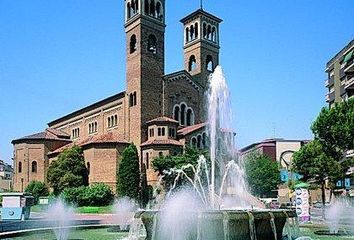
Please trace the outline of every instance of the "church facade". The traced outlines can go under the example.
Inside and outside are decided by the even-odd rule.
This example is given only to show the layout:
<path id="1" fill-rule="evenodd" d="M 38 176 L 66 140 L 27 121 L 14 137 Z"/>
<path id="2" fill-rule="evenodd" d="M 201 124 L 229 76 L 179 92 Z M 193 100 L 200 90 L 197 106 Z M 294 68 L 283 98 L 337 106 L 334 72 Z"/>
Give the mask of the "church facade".
<path id="1" fill-rule="evenodd" d="M 29 182 L 34 180 L 46 182 L 46 173 L 51 162 L 56 160 L 58 156 L 62 151 L 75 145 L 82 147 L 86 164 L 89 174 L 89 183 L 104 183 L 108 185 L 115 191 L 116 185 L 116 174 L 122 150 L 133 142 L 138 148 L 141 168 L 146 169 L 148 184 L 153 185 L 157 182 L 157 175 L 152 168 L 152 161 L 155 157 L 182 153 L 187 144 L 201 149 L 207 146 L 205 92 L 207 91 L 208 77 L 219 62 L 219 25 L 223 20 L 201 9 L 197 10 L 181 20 L 184 28 L 184 69 L 177 72 L 165 74 L 165 0 L 125 0 L 125 19 L 126 49 L 126 90 L 66 115 L 49 123 L 46 129 L 42 132 L 13 140 L 14 150 L 14 190 L 23 192 Z"/>

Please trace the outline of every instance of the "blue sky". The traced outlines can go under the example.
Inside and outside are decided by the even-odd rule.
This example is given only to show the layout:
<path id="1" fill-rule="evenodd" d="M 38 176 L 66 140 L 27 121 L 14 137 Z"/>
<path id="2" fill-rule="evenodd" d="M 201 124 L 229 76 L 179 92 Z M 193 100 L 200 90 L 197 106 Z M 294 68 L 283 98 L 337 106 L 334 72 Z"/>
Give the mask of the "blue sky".
<path id="1" fill-rule="evenodd" d="M 237 146 L 242 147 L 253 142 L 274 136 L 278 137 L 300 139 L 313 137 L 309 128 L 322 106 L 326 105 L 324 98 L 325 63 L 354 37 L 354 2 L 350 0 L 335 1 L 331 0 L 270 0 L 264 1 L 228 0 L 226 1 L 204 1 L 205 9 L 224 19 L 221 28 L 221 63 L 231 89 L 235 119 L 234 128 L 237 133 Z M 11 162 L 12 152 L 11 139 L 41 131 L 46 128 L 46 123 L 72 111 L 119 92 L 125 89 L 125 38 L 123 26 L 123 0 L 0 0 L 0 159 Z M 183 30 L 179 20 L 199 6 L 199 2 L 190 0 L 168 0 L 167 5 L 166 57 L 166 73 L 182 69 L 182 48 Z"/>

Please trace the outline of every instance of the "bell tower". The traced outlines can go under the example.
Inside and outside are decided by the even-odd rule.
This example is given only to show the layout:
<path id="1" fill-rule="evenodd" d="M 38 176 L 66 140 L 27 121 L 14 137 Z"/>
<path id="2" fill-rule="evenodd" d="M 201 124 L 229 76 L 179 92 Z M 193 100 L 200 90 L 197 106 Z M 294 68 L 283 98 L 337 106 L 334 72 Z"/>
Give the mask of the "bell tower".
<path id="1" fill-rule="evenodd" d="M 164 37 L 165 29 L 165 0 L 125 0 L 125 21 L 126 43 L 126 82 L 127 88 L 126 107 L 126 116 L 128 116 L 128 120 L 126 124 L 126 128 L 129 132 L 129 140 L 139 147 L 142 142 L 147 141 L 147 129 L 146 122 L 160 116 L 162 107 L 161 99 L 162 91 L 162 76 L 164 75 L 165 41 Z"/>
<path id="2" fill-rule="evenodd" d="M 192 13 L 181 20 L 184 26 L 184 62 L 185 70 L 189 72 L 193 76 L 194 76 L 201 85 L 206 88 L 209 74 L 212 72 L 219 63 L 219 51 L 220 47 L 219 42 L 219 26 L 222 21 L 221 19 L 207 12 L 200 8 L 200 9 Z"/>

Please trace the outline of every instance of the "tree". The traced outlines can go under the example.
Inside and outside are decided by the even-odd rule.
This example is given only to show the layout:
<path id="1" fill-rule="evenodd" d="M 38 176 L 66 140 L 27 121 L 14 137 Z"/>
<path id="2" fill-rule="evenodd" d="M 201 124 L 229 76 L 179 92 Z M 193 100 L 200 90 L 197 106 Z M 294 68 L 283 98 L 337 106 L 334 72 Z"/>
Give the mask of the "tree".
<path id="1" fill-rule="evenodd" d="M 124 197 L 128 197 L 137 201 L 139 201 L 140 195 L 140 177 L 139 160 L 137 148 L 133 143 L 124 149 L 120 163 L 117 175 L 117 191 L 119 196 Z"/>
<path id="2" fill-rule="evenodd" d="M 47 196 L 49 195 L 49 191 L 48 188 L 45 183 L 38 181 L 31 181 L 28 185 L 25 190 L 25 193 L 29 193 L 30 194 L 34 197 L 35 203 L 38 203 L 39 197 L 43 196 Z"/>
<path id="3" fill-rule="evenodd" d="M 347 150 L 354 149 L 354 99 L 349 99 L 348 101 L 337 103 L 334 107 L 330 108 L 323 108 L 317 118 L 312 125 L 312 130 L 314 134 L 316 139 L 320 141 L 326 151 L 330 153 L 336 151 L 346 152 Z"/>
<path id="4" fill-rule="evenodd" d="M 268 156 L 256 153 L 252 153 L 245 159 L 246 180 L 251 191 L 253 195 L 261 197 L 266 196 L 270 196 L 272 191 L 276 189 L 280 183 L 280 178 L 278 164 L 270 158 Z"/>
<path id="5" fill-rule="evenodd" d="M 47 179 L 49 184 L 53 189 L 55 196 L 59 195 L 64 189 L 69 188 L 84 186 L 88 186 L 88 173 L 85 165 L 85 161 L 83 156 L 83 152 L 81 148 L 77 146 L 73 146 L 73 147 L 65 150 L 59 155 L 57 160 L 51 163 L 48 169 L 47 175 Z"/>
<path id="6" fill-rule="evenodd" d="M 154 170 L 158 172 L 159 175 L 163 177 L 164 186 L 167 190 L 169 188 L 173 185 L 176 175 L 174 174 L 165 174 L 172 169 L 179 169 L 189 164 L 196 166 L 198 163 L 199 157 L 202 155 L 208 159 L 208 151 L 201 151 L 194 148 L 186 147 L 185 153 L 180 155 L 174 156 L 160 156 L 153 160 L 153 166 Z M 194 179 L 194 173 L 189 169 L 184 170 L 190 178 Z M 178 185 L 180 186 L 187 182 L 182 178 Z"/>
<path id="7" fill-rule="evenodd" d="M 327 154 L 323 146 L 320 141 L 315 140 L 300 148 L 300 150 L 294 153 L 293 158 L 293 164 L 294 170 L 303 175 L 303 180 L 306 181 L 311 180 L 321 185 L 322 193 L 322 201 L 325 205 L 325 184 L 326 179 L 334 184 L 341 175 L 342 171 L 342 167 L 339 161 L 337 161 L 336 157 L 332 157 L 331 155 Z"/>

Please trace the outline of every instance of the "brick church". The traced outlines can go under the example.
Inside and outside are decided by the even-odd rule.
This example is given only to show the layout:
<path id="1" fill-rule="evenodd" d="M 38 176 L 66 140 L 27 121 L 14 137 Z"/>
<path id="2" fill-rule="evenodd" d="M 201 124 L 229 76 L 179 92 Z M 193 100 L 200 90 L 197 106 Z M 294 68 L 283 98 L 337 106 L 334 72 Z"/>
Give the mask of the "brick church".
<path id="1" fill-rule="evenodd" d="M 184 67 L 181 71 L 165 74 L 165 0 L 125 0 L 126 67 L 126 91 L 121 92 L 66 115 L 49 123 L 47 128 L 42 132 L 16 139 L 12 141 L 14 148 L 14 190 L 23 192 L 30 181 L 34 180 L 46 182 L 46 174 L 49 164 L 56 159 L 62 151 L 75 145 L 82 147 L 87 168 L 89 172 L 89 180 L 90 184 L 99 182 L 107 184 L 115 191 L 116 183 L 116 174 L 121 153 L 130 143 L 134 143 L 138 148 L 140 157 L 140 165 L 146 167 L 148 182 L 151 186 L 157 182 L 157 176 L 152 167 L 152 161 L 156 156 L 178 154 L 182 152 L 187 144 L 201 149 L 206 146 L 206 115 L 205 92 L 207 91 L 208 77 L 219 62 L 219 26 L 221 19 L 201 9 L 192 13 L 181 20 L 184 28 Z"/>

